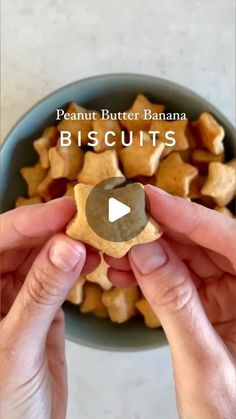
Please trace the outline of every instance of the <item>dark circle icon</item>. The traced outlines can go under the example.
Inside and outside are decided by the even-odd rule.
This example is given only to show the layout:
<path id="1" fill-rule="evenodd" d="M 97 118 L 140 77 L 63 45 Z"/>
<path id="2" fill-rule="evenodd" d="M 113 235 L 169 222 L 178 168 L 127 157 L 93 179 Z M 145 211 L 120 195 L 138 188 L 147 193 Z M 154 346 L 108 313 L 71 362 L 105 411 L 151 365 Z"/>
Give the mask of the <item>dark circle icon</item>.
<path id="1" fill-rule="evenodd" d="M 113 242 L 123 242 L 132 239 L 142 232 L 148 223 L 149 215 L 146 211 L 149 207 L 146 195 L 144 189 L 140 183 L 128 183 L 124 177 L 113 177 L 101 182 L 94 187 L 88 196 L 85 210 L 88 223 L 94 232 L 103 239 Z"/>

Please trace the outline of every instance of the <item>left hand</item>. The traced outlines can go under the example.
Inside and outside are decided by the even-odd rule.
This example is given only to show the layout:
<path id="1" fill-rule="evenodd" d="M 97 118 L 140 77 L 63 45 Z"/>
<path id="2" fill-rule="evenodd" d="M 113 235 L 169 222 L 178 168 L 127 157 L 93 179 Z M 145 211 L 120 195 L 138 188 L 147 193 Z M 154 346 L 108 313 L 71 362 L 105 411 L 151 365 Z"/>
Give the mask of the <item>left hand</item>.
<path id="1" fill-rule="evenodd" d="M 27 418 L 45 419 L 52 418 L 63 419 L 66 415 L 67 393 L 66 367 L 64 351 L 64 318 L 61 306 L 81 273 L 92 271 L 100 261 L 97 253 L 86 249 L 84 245 L 69 238 L 63 232 L 65 227 L 76 212 L 74 200 L 70 198 L 61 198 L 46 204 L 22 207 L 8 212 L 1 215 L 1 291 L 2 299 L 0 332 L 1 336 L 0 353 L 1 374 L 0 378 L 1 394 L 1 407 L 2 419 Z"/>

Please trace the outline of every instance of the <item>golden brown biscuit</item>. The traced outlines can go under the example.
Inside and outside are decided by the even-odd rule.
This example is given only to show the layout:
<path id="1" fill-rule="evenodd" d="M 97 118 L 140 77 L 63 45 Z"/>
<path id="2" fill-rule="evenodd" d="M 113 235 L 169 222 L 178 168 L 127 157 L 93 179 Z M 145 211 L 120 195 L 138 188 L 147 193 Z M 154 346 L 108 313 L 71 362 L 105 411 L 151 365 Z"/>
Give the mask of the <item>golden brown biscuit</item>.
<path id="1" fill-rule="evenodd" d="M 20 196 L 20 197 L 17 198 L 15 204 L 15 208 L 26 205 L 32 205 L 37 204 L 42 202 L 42 201 L 41 197 L 37 196 L 30 198 L 25 198 Z"/>
<path id="2" fill-rule="evenodd" d="M 164 144 L 159 142 L 155 147 L 150 137 L 147 133 L 144 133 L 144 139 L 143 146 L 140 146 L 140 140 L 139 135 L 134 135 L 132 146 L 126 147 L 119 151 L 119 156 L 123 166 L 125 177 L 130 178 L 135 177 L 140 175 L 147 176 L 153 176 L 158 166 L 161 155 L 164 149 Z"/>
<path id="3" fill-rule="evenodd" d="M 76 180 L 78 175 L 82 167 L 83 161 L 84 153 L 81 148 L 77 146 L 74 142 L 69 146 L 59 146 L 50 148 L 49 153 L 49 158 L 52 178 L 56 179 L 61 178 L 66 178 L 70 180 Z"/>
<path id="4" fill-rule="evenodd" d="M 174 195 L 185 197 L 189 196 L 190 185 L 191 181 L 198 175 L 198 170 L 193 166 L 183 162 L 178 152 L 174 152 L 160 162 L 156 177 L 156 185 L 162 189 Z"/>
<path id="5" fill-rule="evenodd" d="M 147 300 L 143 298 L 136 302 L 136 307 L 139 312 L 143 315 L 144 319 L 145 325 L 150 328 L 156 328 L 161 326 L 161 324 L 159 320 L 147 301 Z"/>
<path id="6" fill-rule="evenodd" d="M 94 148 L 94 152 L 99 152 L 104 151 L 108 149 L 110 150 L 113 149 L 118 150 L 122 148 L 121 139 L 121 129 L 119 124 L 117 120 L 104 120 L 100 118 L 99 118 L 93 121 L 93 130 L 98 132 L 96 136 L 99 142 Z M 107 146 L 104 141 L 104 138 L 105 134 L 109 131 L 113 131 L 115 134 L 115 136 L 110 136 L 109 141 L 111 143 L 115 141 L 115 145 L 113 146 Z"/>
<path id="7" fill-rule="evenodd" d="M 116 177 L 123 177 L 123 173 L 119 170 L 117 154 L 115 150 L 108 150 L 97 154 L 93 152 L 88 151 L 85 155 L 83 168 L 82 169 L 78 176 L 78 182 L 90 185 L 95 185 L 109 178 Z"/>
<path id="8" fill-rule="evenodd" d="M 101 260 L 99 266 L 92 272 L 86 275 L 86 279 L 90 282 L 96 283 L 104 290 L 110 290 L 112 287 L 112 285 L 107 276 L 108 269 L 109 265 L 104 260 L 102 252 L 100 252 L 100 256 Z"/>
<path id="9" fill-rule="evenodd" d="M 168 142 L 165 138 L 165 133 L 168 131 L 172 131 L 176 134 L 171 135 L 176 141 L 175 145 L 170 147 L 166 146 L 164 151 L 162 157 L 167 155 L 172 152 L 175 151 L 185 150 L 189 148 L 188 133 L 187 126 L 188 128 L 188 120 L 169 121 L 163 120 L 158 120 L 151 123 L 150 131 L 160 131 L 159 140 L 164 143 Z"/>
<path id="10" fill-rule="evenodd" d="M 223 153 L 216 155 L 208 151 L 199 149 L 194 149 L 191 155 L 191 160 L 194 165 L 198 168 L 200 174 L 205 175 L 207 175 L 208 171 L 208 166 L 210 162 L 215 161 L 224 162 L 224 153 Z"/>
<path id="11" fill-rule="evenodd" d="M 209 171 L 207 179 L 201 191 L 202 194 L 212 197 L 215 201 L 218 206 L 223 207 L 227 205 L 232 200 L 235 195 L 236 189 L 236 172 L 234 168 L 226 164 L 223 164 L 219 162 L 211 162 L 209 165 Z"/>
<path id="12" fill-rule="evenodd" d="M 107 309 L 103 303 L 102 301 L 102 307 L 96 308 L 98 309 L 93 310 L 92 314 L 97 317 L 102 318 L 107 318 L 109 317 Z"/>
<path id="13" fill-rule="evenodd" d="M 60 131 L 68 131 L 70 132 L 72 137 L 77 140 L 78 136 L 78 131 L 81 131 L 81 139 L 84 144 L 88 142 L 88 134 L 92 129 L 92 120 L 76 120 L 71 118 L 71 119 L 66 120 L 64 119 L 58 124 L 57 129 Z M 74 102 L 71 102 L 66 112 L 71 114 L 76 113 L 88 114 L 90 111 L 78 105 Z"/>
<path id="14" fill-rule="evenodd" d="M 222 207 L 216 206 L 215 209 L 216 211 L 221 213 L 232 218 L 234 217 L 233 213 L 226 207 Z"/>
<path id="15" fill-rule="evenodd" d="M 110 319 L 114 322 L 118 323 L 122 323 L 128 320 L 136 314 L 136 309 L 135 304 L 139 297 L 139 292 L 137 287 L 132 287 L 128 288 L 114 288 L 109 291 L 105 291 L 102 297 L 103 304 L 106 306 Z"/>
<path id="16" fill-rule="evenodd" d="M 76 305 L 78 305 L 82 302 L 83 298 L 83 290 L 85 281 L 85 277 L 84 276 L 80 276 L 72 290 L 70 292 L 66 300 Z"/>
<path id="17" fill-rule="evenodd" d="M 102 318 L 107 318 L 109 317 L 106 307 L 104 306 L 105 307 L 98 308 L 92 311 L 92 314 L 97 317 Z"/>
<path id="18" fill-rule="evenodd" d="M 134 102 L 129 110 L 127 110 L 127 113 L 132 114 L 137 114 L 137 120 L 131 120 L 127 119 L 127 120 L 122 119 L 121 121 L 121 125 L 127 129 L 128 131 L 132 131 L 134 132 L 142 130 L 143 131 L 148 131 L 150 127 L 151 123 L 151 120 L 145 119 L 144 118 L 144 109 L 149 109 L 153 112 L 159 113 L 164 112 L 166 106 L 157 104 L 152 104 L 144 95 L 140 94 L 136 97 L 136 98 Z"/>
<path id="19" fill-rule="evenodd" d="M 213 154 L 218 155 L 224 152 L 224 148 L 223 141 L 225 134 L 223 127 L 220 125 L 218 123 L 210 113 L 205 112 L 200 115 L 199 119 L 192 124 L 196 133 L 199 137 L 200 143 L 206 148 Z"/>
<path id="20" fill-rule="evenodd" d="M 93 188 L 92 186 L 81 184 L 77 184 L 74 189 L 77 208 L 77 214 L 67 227 L 66 233 L 71 237 L 77 240 L 80 240 L 111 256 L 118 258 L 124 256 L 134 245 L 153 241 L 157 239 L 161 236 L 161 230 L 157 223 L 150 217 L 146 227 L 135 238 L 122 242 L 113 242 L 103 239 L 94 232 L 88 223 L 86 213 L 86 202 L 89 195 Z"/>
<path id="21" fill-rule="evenodd" d="M 28 195 L 29 197 L 33 197 L 38 194 L 37 189 L 38 186 L 46 176 L 47 172 L 45 169 L 43 169 L 40 163 L 36 163 L 33 167 L 24 167 L 20 169 L 21 174 L 28 186 Z"/>
<path id="22" fill-rule="evenodd" d="M 50 148 L 56 145 L 57 140 L 59 133 L 56 127 L 52 126 L 50 127 L 49 127 L 43 132 L 42 137 L 41 137 L 33 142 L 33 145 L 39 156 L 39 160 L 41 164 L 44 169 L 48 169 L 50 165 L 49 160 L 48 152 Z"/>
<path id="23" fill-rule="evenodd" d="M 63 178 L 59 179 L 53 179 L 51 175 L 51 171 L 49 170 L 46 176 L 38 186 L 37 189 L 37 194 L 41 196 L 45 201 L 49 201 L 56 198 L 63 196 L 66 191 L 66 179 Z"/>
<path id="24" fill-rule="evenodd" d="M 102 301 L 102 297 L 103 291 L 97 284 L 94 284 L 86 282 L 84 286 L 84 298 L 80 305 L 80 311 L 83 313 L 93 313 L 93 312 L 97 313 L 105 310 L 104 305 Z"/>

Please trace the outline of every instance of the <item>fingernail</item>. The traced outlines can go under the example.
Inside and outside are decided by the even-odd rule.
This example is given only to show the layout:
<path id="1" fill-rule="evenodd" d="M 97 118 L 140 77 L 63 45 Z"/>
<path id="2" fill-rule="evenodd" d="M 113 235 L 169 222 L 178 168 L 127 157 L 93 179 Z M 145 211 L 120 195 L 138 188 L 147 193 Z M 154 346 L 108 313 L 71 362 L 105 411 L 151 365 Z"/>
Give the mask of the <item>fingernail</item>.
<path id="1" fill-rule="evenodd" d="M 149 274 L 153 272 L 162 266 L 167 262 L 167 256 L 161 245 L 156 241 L 151 243 L 139 245 L 134 246 L 131 251 L 131 258 L 137 268 L 141 273 L 145 275 Z"/>
<path id="2" fill-rule="evenodd" d="M 52 264 L 57 268 L 62 271 L 67 272 L 72 271 L 81 260 L 83 256 L 83 251 L 81 243 L 75 243 L 74 245 L 70 245 L 67 241 L 59 240 L 54 242 L 51 247 L 49 251 L 49 258 Z"/>
<path id="3" fill-rule="evenodd" d="M 162 189 L 149 184 L 144 188 L 148 187 L 147 188 L 150 190 L 155 193 L 159 195 L 171 196 L 171 195 Z"/>

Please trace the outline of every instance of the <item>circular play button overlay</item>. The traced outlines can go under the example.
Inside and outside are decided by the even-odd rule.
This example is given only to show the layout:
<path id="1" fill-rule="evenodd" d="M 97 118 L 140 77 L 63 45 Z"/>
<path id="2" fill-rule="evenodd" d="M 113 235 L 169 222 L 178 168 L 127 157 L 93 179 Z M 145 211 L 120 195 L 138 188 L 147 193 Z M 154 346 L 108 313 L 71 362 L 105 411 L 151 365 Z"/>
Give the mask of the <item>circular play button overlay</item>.
<path id="1" fill-rule="evenodd" d="M 106 240 L 113 242 L 123 242 L 132 239 L 142 232 L 149 220 L 149 216 L 146 210 L 148 207 L 148 202 L 142 185 L 138 183 L 127 183 L 124 177 L 114 177 L 106 180 L 95 186 L 90 193 L 87 199 L 86 206 L 86 214 L 87 220 L 90 226 L 97 235 Z"/>

